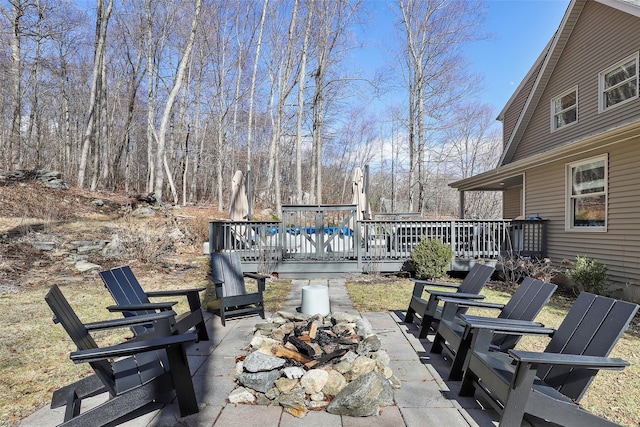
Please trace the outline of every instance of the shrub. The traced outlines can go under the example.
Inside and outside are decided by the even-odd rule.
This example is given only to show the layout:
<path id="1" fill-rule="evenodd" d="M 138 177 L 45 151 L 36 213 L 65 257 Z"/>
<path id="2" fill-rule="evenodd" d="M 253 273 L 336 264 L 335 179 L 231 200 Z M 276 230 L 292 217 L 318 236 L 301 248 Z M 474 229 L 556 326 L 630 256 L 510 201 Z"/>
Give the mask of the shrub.
<path id="1" fill-rule="evenodd" d="M 571 280 L 576 294 L 584 291 L 602 295 L 607 288 L 605 287 L 607 266 L 596 260 L 593 260 L 586 257 L 577 256 L 573 267 L 567 271 L 567 275 Z"/>
<path id="2" fill-rule="evenodd" d="M 454 253 L 451 247 L 436 239 L 423 240 L 413 247 L 410 260 L 415 273 L 415 277 L 419 279 L 433 279 L 441 277 L 447 273 L 447 269 L 454 256 Z"/>

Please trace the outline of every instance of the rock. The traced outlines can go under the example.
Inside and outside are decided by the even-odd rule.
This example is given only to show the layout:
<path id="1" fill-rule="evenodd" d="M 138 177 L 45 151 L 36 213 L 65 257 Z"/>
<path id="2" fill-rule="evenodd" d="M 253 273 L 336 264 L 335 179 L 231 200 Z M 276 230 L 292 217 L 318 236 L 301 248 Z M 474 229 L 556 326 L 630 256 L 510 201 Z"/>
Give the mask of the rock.
<path id="1" fill-rule="evenodd" d="M 287 378 L 292 379 L 298 379 L 302 377 L 305 373 L 306 371 L 302 368 L 295 366 L 293 367 L 288 367 L 284 368 L 284 373 Z"/>
<path id="2" fill-rule="evenodd" d="M 255 372 L 257 373 L 244 372 L 237 377 L 238 382 L 246 387 L 250 388 L 257 391 L 265 393 L 268 390 L 274 386 L 274 382 L 280 375 L 279 371 L 268 371 L 266 372 Z"/>
<path id="3" fill-rule="evenodd" d="M 369 337 L 373 335 L 373 330 L 372 326 L 368 320 L 363 318 L 356 320 L 355 328 L 354 328 L 357 334 L 361 339 Z"/>
<path id="4" fill-rule="evenodd" d="M 256 397 L 250 391 L 243 387 L 240 387 L 235 389 L 229 394 L 228 399 L 230 403 L 252 403 L 256 401 Z"/>
<path id="5" fill-rule="evenodd" d="M 278 398 L 279 404 L 283 407 L 285 411 L 296 417 L 301 418 L 305 416 L 307 412 L 307 409 L 304 398 L 304 392 L 300 389 L 294 389 L 293 391 L 286 393 L 281 394 Z"/>
<path id="6" fill-rule="evenodd" d="M 55 247 L 55 243 L 53 242 L 34 242 L 33 245 L 36 248 L 40 250 L 46 251 L 50 251 L 54 249 Z"/>
<path id="7" fill-rule="evenodd" d="M 104 205 L 104 201 L 101 199 L 96 199 L 91 202 L 91 203 L 99 207 L 105 206 Z"/>
<path id="8" fill-rule="evenodd" d="M 89 271 L 96 270 L 100 270 L 101 266 L 99 265 L 88 262 L 88 261 L 81 260 L 75 263 L 75 267 L 79 272 L 83 273 Z"/>
<path id="9" fill-rule="evenodd" d="M 381 343 L 379 339 L 376 335 L 370 335 L 363 339 L 359 343 L 356 352 L 360 355 L 368 355 L 371 353 L 378 351 L 381 347 Z"/>
<path id="10" fill-rule="evenodd" d="M 281 317 L 289 321 L 294 320 L 295 314 L 291 312 L 285 311 L 278 311 L 276 314 Z"/>
<path id="11" fill-rule="evenodd" d="M 297 379 L 282 378 L 278 378 L 275 382 L 275 386 L 281 393 L 285 393 L 290 391 L 292 390 L 299 385 L 299 383 Z"/>
<path id="12" fill-rule="evenodd" d="M 276 370 L 280 368 L 285 365 L 285 360 L 281 358 L 276 357 L 259 352 L 252 352 L 245 358 L 244 363 L 244 370 L 252 373 Z"/>
<path id="13" fill-rule="evenodd" d="M 155 212 L 152 208 L 148 207 L 142 207 L 135 209 L 130 215 L 138 218 L 146 218 L 155 216 Z"/>
<path id="14" fill-rule="evenodd" d="M 93 245 L 79 246 L 77 249 L 77 253 L 80 254 L 84 254 L 103 251 L 102 250 L 104 246 L 102 243 L 96 243 L 95 241 Z"/>
<path id="15" fill-rule="evenodd" d="M 335 312 L 333 313 L 332 314 L 332 321 L 334 324 L 345 323 L 351 323 L 355 322 L 356 318 L 353 316 L 347 313 L 343 312 Z"/>
<path id="16" fill-rule="evenodd" d="M 322 390 L 325 395 L 334 396 L 338 394 L 347 384 L 345 377 L 341 373 L 334 369 L 334 370 L 329 371 L 328 378 L 326 383 Z"/>
<path id="17" fill-rule="evenodd" d="M 250 344 L 250 348 L 256 350 L 260 349 L 264 349 L 268 350 L 279 342 L 271 338 L 257 335 L 252 338 Z"/>
<path id="18" fill-rule="evenodd" d="M 102 255 L 109 258 L 122 258 L 126 253 L 126 251 L 122 241 L 117 234 L 114 234 L 109 242 L 102 249 Z"/>
<path id="19" fill-rule="evenodd" d="M 300 384 L 304 389 L 306 394 L 311 394 L 316 393 L 321 391 L 327 382 L 329 375 L 327 371 L 320 369 L 311 369 L 303 375 L 303 376 L 300 380 Z"/>
<path id="20" fill-rule="evenodd" d="M 358 416 L 361 417 L 378 415 L 380 410 L 380 405 L 389 405 L 393 403 L 393 394 L 390 382 L 377 372 L 371 372 L 356 379 L 346 386 L 332 401 L 327 408 L 327 412 L 338 415 Z"/>
<path id="21" fill-rule="evenodd" d="M 385 350 L 379 350 L 370 354 L 369 357 L 370 357 L 377 362 L 378 362 L 384 366 L 388 366 L 390 362 L 390 358 L 388 354 Z"/>
<path id="22" fill-rule="evenodd" d="M 350 381 L 352 381 L 361 376 L 369 373 L 375 370 L 376 366 L 376 362 L 370 358 L 365 356 L 359 356 L 353 363 L 350 371 L 345 374 L 345 378 Z"/>

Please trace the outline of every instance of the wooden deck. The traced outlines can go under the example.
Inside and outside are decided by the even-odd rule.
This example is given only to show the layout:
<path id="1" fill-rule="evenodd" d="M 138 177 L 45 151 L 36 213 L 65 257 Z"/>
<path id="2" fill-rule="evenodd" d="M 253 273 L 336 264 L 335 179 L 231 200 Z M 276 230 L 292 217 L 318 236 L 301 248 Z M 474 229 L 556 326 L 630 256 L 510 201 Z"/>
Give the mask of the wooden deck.
<path id="1" fill-rule="evenodd" d="M 415 219 L 414 215 L 392 215 L 392 219 L 356 220 L 356 205 L 334 205 L 306 206 L 283 206 L 283 219 L 279 221 L 220 221 L 210 222 L 209 250 L 234 250 L 240 253 L 245 271 L 271 273 L 290 278 L 331 277 L 363 273 L 392 273 L 409 270 L 407 263 L 414 245 L 422 239 L 438 239 L 451 246 L 456 255 L 450 267 L 454 271 L 466 271 L 480 259 L 489 264 L 497 264 L 501 257 L 513 254 L 530 257 L 546 257 L 546 221 L 471 220 L 436 221 Z"/>

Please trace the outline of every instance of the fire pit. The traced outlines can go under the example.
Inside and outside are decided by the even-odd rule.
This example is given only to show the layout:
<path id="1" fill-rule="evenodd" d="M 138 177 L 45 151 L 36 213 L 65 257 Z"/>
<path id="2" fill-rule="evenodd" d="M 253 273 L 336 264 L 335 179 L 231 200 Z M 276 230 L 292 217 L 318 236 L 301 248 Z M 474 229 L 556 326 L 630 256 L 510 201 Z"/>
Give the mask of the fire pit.
<path id="1" fill-rule="evenodd" d="M 229 396 L 230 403 L 245 403 L 282 406 L 284 410 L 297 417 L 303 417 L 310 410 L 324 410 L 337 415 L 366 416 L 378 415 L 382 406 L 393 405 L 393 388 L 400 388 L 400 383 L 389 367 L 389 357 L 366 319 L 355 317 L 345 313 L 333 313 L 326 316 L 284 312 L 280 311 L 267 322 L 258 323 L 247 355 L 237 358 L 236 379 L 238 385 Z"/>

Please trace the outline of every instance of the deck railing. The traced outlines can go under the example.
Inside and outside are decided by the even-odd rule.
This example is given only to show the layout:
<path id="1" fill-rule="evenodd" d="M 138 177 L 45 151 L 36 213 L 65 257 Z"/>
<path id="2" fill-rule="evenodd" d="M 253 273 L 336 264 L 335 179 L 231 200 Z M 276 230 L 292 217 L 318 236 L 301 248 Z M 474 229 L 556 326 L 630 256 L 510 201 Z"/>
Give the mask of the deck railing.
<path id="1" fill-rule="evenodd" d="M 366 263 L 409 259 L 413 247 L 422 239 L 438 239 L 451 246 L 457 260 L 498 260 L 501 256 L 518 255 L 528 257 L 546 257 L 546 231 L 547 221 L 539 220 L 526 221 L 506 220 L 462 220 L 438 221 L 407 219 L 356 221 L 354 205 L 326 206 L 315 207 L 291 206 L 284 210 L 283 221 L 238 221 L 210 222 L 209 250 L 234 250 L 239 252 L 243 260 L 276 265 L 281 262 L 308 261 L 330 262 L 355 261 L 361 266 Z"/>

